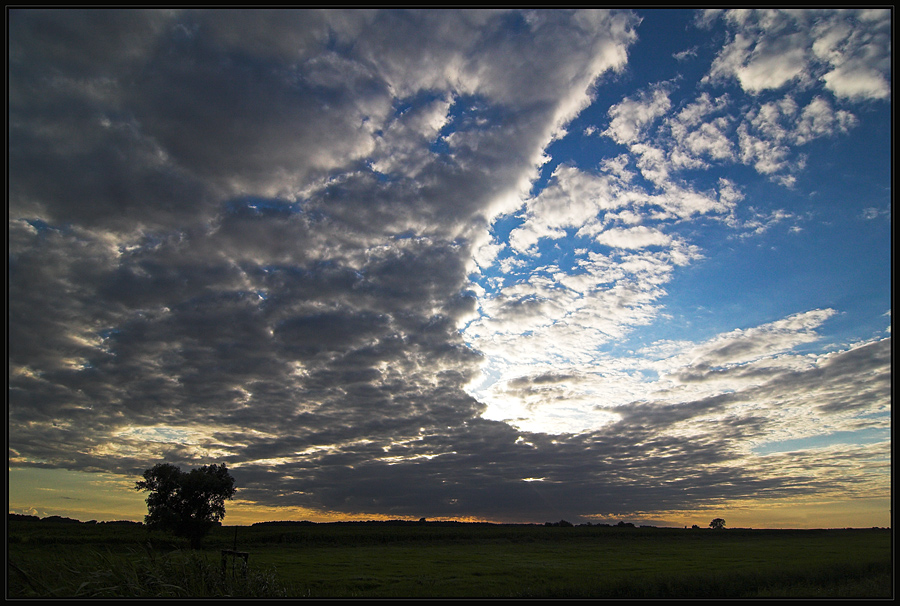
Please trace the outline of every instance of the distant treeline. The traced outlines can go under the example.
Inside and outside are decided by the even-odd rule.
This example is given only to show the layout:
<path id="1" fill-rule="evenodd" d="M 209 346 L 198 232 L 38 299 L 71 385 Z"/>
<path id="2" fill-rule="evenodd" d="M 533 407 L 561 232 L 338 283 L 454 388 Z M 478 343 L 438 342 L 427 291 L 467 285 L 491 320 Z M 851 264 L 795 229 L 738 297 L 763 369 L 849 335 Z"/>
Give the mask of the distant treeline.
<path id="1" fill-rule="evenodd" d="M 416 526 L 426 524 L 430 526 L 522 526 L 528 525 L 532 526 L 535 524 L 499 524 L 488 522 L 466 522 L 449 520 L 429 521 L 423 518 L 417 521 L 413 520 L 375 520 L 353 521 L 319 522 L 319 523 L 305 520 L 301 521 L 269 521 L 253 523 L 251 526 L 284 526 L 288 527 L 297 526 L 315 526 L 328 525 L 339 526 L 343 525 L 350 526 L 368 525 L 375 526 Z"/>
<path id="2" fill-rule="evenodd" d="M 8 513 L 8 521 L 43 522 L 72 523 L 73 524 L 96 524 L 119 525 L 133 525 L 142 526 L 141 522 L 130 521 L 126 520 L 106 521 L 97 522 L 96 520 L 92 520 L 85 522 L 76 519 L 60 516 L 50 516 L 42 518 L 32 515 Z"/>
<path id="3" fill-rule="evenodd" d="M 478 526 L 512 526 L 517 527 L 526 526 L 571 527 L 577 526 L 565 520 L 557 522 L 546 522 L 542 524 L 532 523 L 512 523 L 472 522 L 449 520 L 442 520 L 430 521 L 422 517 L 418 521 L 401 519 L 322 522 L 288 520 L 256 522 L 250 525 L 256 527 L 286 527 L 330 525 L 339 526 L 343 525 L 352 526 L 414 526 L 426 524 L 430 526 L 446 527 L 463 526 L 469 527 Z M 126 520 L 102 521 L 91 520 L 84 522 L 72 518 L 54 515 L 42 518 L 32 515 L 9 513 L 8 520 L 13 521 L 38 522 L 49 522 L 81 524 L 134 525 L 141 526 L 143 522 L 138 522 Z M 616 527 L 636 527 L 633 523 L 620 522 L 616 525 L 604 524 L 593 524 L 589 522 L 578 526 Z M 644 528 L 649 526 L 640 526 Z"/>
<path id="4" fill-rule="evenodd" d="M 448 520 L 428 521 L 425 517 L 417 521 L 397 519 L 393 520 L 343 521 L 318 523 L 306 520 L 300 521 L 285 520 L 281 521 L 267 521 L 254 523 L 250 526 L 288 527 L 326 525 L 360 525 L 383 526 L 412 526 L 423 525 L 448 527 L 459 526 L 484 526 L 507 527 L 537 526 L 554 527 L 573 527 L 577 525 L 564 520 L 557 522 L 546 522 L 542 524 L 530 523 L 505 523 L 483 522 L 471 522 Z M 577 526 L 618 527 L 636 528 L 632 522 L 620 522 L 614 525 L 605 523 L 598 524 L 586 523 Z M 654 526 L 641 525 L 640 528 L 653 528 Z"/>
<path id="5" fill-rule="evenodd" d="M 256 527 L 285 527 L 331 525 L 337 526 L 341 525 L 400 526 L 413 526 L 426 524 L 430 526 L 446 527 L 463 526 L 517 526 L 575 527 L 576 525 L 564 520 L 556 522 L 546 522 L 542 524 L 528 523 L 516 523 L 470 522 L 447 520 L 428 521 L 425 517 L 417 521 L 400 519 L 390 520 L 374 520 L 352 521 L 320 522 L 288 520 L 256 522 L 250 525 Z M 79 524 L 134 525 L 141 526 L 142 522 L 124 520 L 110 521 L 100 521 L 92 520 L 85 522 L 76 519 L 54 515 L 42 518 L 34 515 L 8 513 L 8 520 L 34 522 L 38 521 Z M 617 527 L 636 527 L 633 523 L 620 522 L 614 525 L 602 523 L 594 524 L 588 522 L 577 526 Z M 652 527 L 642 525 L 641 528 Z"/>

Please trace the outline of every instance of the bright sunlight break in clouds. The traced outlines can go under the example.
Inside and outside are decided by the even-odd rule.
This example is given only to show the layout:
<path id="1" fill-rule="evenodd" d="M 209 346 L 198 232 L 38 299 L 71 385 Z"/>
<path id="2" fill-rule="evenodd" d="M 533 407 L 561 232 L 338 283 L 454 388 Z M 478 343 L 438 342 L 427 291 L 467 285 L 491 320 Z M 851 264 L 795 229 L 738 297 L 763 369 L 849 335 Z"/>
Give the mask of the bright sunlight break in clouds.
<path id="1" fill-rule="evenodd" d="M 724 516 L 732 526 L 888 526 L 891 464 L 891 10 L 8 10 L 9 511 L 102 519 L 141 519 L 146 508 L 130 487 L 143 470 L 162 460 L 186 467 L 226 462 L 240 489 L 226 521 L 442 518 L 520 522 L 625 520 L 682 525 Z"/>

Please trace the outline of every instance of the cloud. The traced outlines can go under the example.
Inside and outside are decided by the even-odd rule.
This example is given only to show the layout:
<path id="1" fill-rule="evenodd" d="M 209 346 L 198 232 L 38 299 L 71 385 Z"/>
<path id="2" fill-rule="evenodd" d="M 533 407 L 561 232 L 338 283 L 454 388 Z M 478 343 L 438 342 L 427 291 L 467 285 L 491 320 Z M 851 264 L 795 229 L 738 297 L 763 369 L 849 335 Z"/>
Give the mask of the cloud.
<path id="1" fill-rule="evenodd" d="M 819 358 L 784 353 L 790 345 L 807 339 L 806 332 L 828 315 L 827 311 L 813 311 L 747 331 L 741 353 L 734 347 L 736 335 L 724 335 L 705 343 L 677 347 L 682 353 L 660 359 L 657 368 L 678 366 L 691 349 L 705 351 L 718 362 L 744 360 L 753 349 L 755 362 L 733 365 L 729 382 L 708 372 L 701 388 L 669 390 L 662 375 L 657 386 L 630 380 L 646 398 L 630 400 L 627 388 L 630 365 L 619 359 L 617 373 L 596 363 L 578 373 L 536 374 L 509 381 L 496 396 L 506 402 L 518 397 L 534 412 L 529 420 L 510 419 L 536 431 L 581 424 L 583 433 L 559 443 L 587 445 L 604 481 L 615 487 L 620 477 L 644 486 L 644 482 L 660 481 L 657 494 L 665 500 L 691 499 L 682 489 L 718 486 L 702 490 L 708 502 L 745 495 L 787 498 L 807 494 L 839 494 L 839 485 L 855 484 L 861 493 L 876 494 L 885 489 L 885 476 L 867 471 L 887 456 L 888 444 L 881 442 L 861 447 L 826 440 L 828 433 L 889 427 L 890 386 L 890 340 L 869 342 Z M 775 446 L 787 440 L 826 435 L 820 446 L 759 457 L 752 452 L 762 444 Z M 586 402 L 573 404 L 569 387 L 576 385 L 583 394 L 586 386 L 593 386 L 594 411 Z M 856 472 L 832 464 L 844 457 L 866 463 Z M 642 443 L 640 462 L 630 456 L 631 449 L 620 449 L 627 443 Z M 628 495 L 640 502 L 641 488 Z M 649 364 L 649 360 L 632 360 L 632 364 Z M 545 476 L 545 482 L 556 479 L 552 473 Z M 688 455 L 688 443 L 697 457 Z"/>
<path id="2" fill-rule="evenodd" d="M 664 317 L 666 290 L 677 270 L 700 260 L 703 226 L 752 230 L 737 220 L 743 185 L 721 176 L 703 185 L 687 180 L 686 171 L 774 157 L 772 174 L 783 176 L 798 166 L 790 147 L 851 129 L 856 119 L 824 95 L 806 103 L 756 99 L 745 113 L 730 93 L 703 91 L 680 102 L 675 81 L 657 84 L 610 104 L 601 131 L 616 149 L 596 165 L 548 164 L 548 186 L 536 188 L 552 146 L 601 90 L 603 75 L 625 73 L 640 18 L 628 11 L 262 10 L 41 11 L 15 8 L 9 22 L 9 465 L 137 474 L 158 459 L 190 466 L 215 460 L 229 464 L 248 503 L 351 515 L 474 516 L 525 521 L 693 506 L 760 495 L 781 496 L 876 482 L 860 471 L 837 477 L 811 457 L 793 461 L 797 477 L 821 477 L 816 487 L 779 473 L 780 454 L 760 462 L 748 453 L 771 434 L 787 438 L 798 415 L 813 414 L 835 432 L 881 425 L 889 403 L 889 340 L 826 351 L 814 359 L 801 352 L 833 312 L 819 309 L 692 343 L 656 343 L 653 351 L 617 356 L 605 350 Z M 878 47 L 836 29 L 820 34 L 825 90 L 851 91 L 838 51 L 845 40 L 883 77 L 884 67 L 865 53 Z M 863 457 L 880 457 L 884 444 L 866 448 Z M 565 253 L 552 259 L 542 253 L 557 244 Z M 789 398 L 797 413 L 778 409 Z M 772 59 L 770 45 L 754 54 Z"/>
<path id="3" fill-rule="evenodd" d="M 462 389 L 476 374 L 481 356 L 463 343 L 456 326 L 476 309 L 466 278 L 473 245 L 489 219 L 532 178 L 546 145 L 590 99 L 590 86 L 601 73 L 622 69 L 637 20 L 627 13 L 467 11 L 150 11 L 72 12 L 16 10 L 11 21 L 10 182 L 10 428 L 15 462 L 134 473 L 160 457 L 187 464 L 212 457 L 230 462 L 252 494 L 265 501 L 263 460 L 284 461 L 279 477 L 323 477 L 309 466 L 314 460 L 336 478 L 335 465 L 387 464 L 373 454 L 417 443 L 446 442 L 442 432 L 473 422 L 484 407 Z M 329 482 L 296 493 L 327 495 Z M 409 446 L 409 461 L 417 461 L 421 447 Z"/>
<path id="4" fill-rule="evenodd" d="M 843 110 L 835 112 L 827 101 L 817 96 L 801 110 L 789 95 L 776 102 L 765 103 L 748 115 L 746 120 L 738 127 L 740 158 L 743 163 L 753 166 L 761 174 L 770 174 L 793 170 L 792 166 L 802 167 L 797 160 L 791 161 L 792 147 L 803 145 L 819 137 L 845 133 L 858 122 L 855 116 Z"/>
<path id="5" fill-rule="evenodd" d="M 813 11 L 793 11 L 766 9 L 752 10 L 736 9 L 708 15 L 704 18 L 706 23 L 720 16 L 732 30 L 730 40 L 715 59 L 708 76 L 710 80 L 735 77 L 746 92 L 754 93 L 781 88 L 791 83 L 809 86 L 814 78 L 819 78 L 836 97 L 848 99 L 887 99 L 890 95 L 890 12 L 885 10 Z"/>
<path id="6" fill-rule="evenodd" d="M 625 229 L 617 228 L 605 231 L 598 235 L 596 239 L 599 243 L 615 248 L 635 249 L 651 246 L 666 246 L 673 242 L 671 238 L 658 230 L 642 226 Z"/>
<path id="7" fill-rule="evenodd" d="M 515 229 L 509 236 L 510 244 L 516 251 L 523 252 L 530 250 L 543 238 L 559 239 L 566 235 L 566 230 L 594 224 L 602 211 L 618 208 L 630 203 L 619 194 L 620 189 L 615 181 L 607 178 L 593 176 L 570 166 L 560 166 L 554 172 L 551 186 L 543 190 L 539 196 L 529 201 L 526 206 L 526 219 L 523 225 Z"/>
<path id="8" fill-rule="evenodd" d="M 848 23 L 839 19 L 824 20 L 817 27 L 813 51 L 817 57 L 827 62 L 832 69 L 821 77 L 827 88 L 840 98 L 857 99 L 887 99 L 890 95 L 890 81 L 891 13 L 885 10 L 862 10 Z"/>
<path id="9" fill-rule="evenodd" d="M 692 58 L 696 56 L 698 48 L 695 46 L 673 54 L 673 57 L 678 61 L 684 61 Z"/>
<path id="10" fill-rule="evenodd" d="M 399 174 L 406 178 L 414 178 L 430 163 L 433 152 L 429 149 L 437 140 L 441 130 L 450 120 L 448 113 L 453 100 L 439 99 L 421 106 L 406 109 L 391 122 L 380 138 L 375 160 L 371 162 L 372 169 L 385 174 Z"/>
<path id="11" fill-rule="evenodd" d="M 671 106 L 666 87 L 659 87 L 651 91 L 647 91 L 636 99 L 628 98 L 610 108 L 609 112 L 610 120 L 609 126 L 603 134 L 621 144 L 633 143 L 643 138 L 643 131 L 657 119 L 666 114 Z"/>
<path id="12" fill-rule="evenodd" d="M 795 174 L 803 170 L 805 164 L 804 157 L 795 150 L 819 138 L 846 134 L 860 123 L 858 118 L 848 110 L 836 109 L 824 96 L 816 95 L 802 108 L 790 93 L 776 100 L 752 102 L 738 112 L 727 93 L 715 97 L 704 91 L 693 100 L 684 102 L 672 116 L 668 114 L 672 86 L 656 86 L 643 93 L 638 101 L 628 98 L 609 109 L 610 125 L 602 134 L 627 147 L 631 157 L 641 176 L 661 189 L 672 190 L 681 175 L 690 170 L 727 166 L 737 162 L 751 166 L 759 173 L 788 186 L 796 181 Z M 617 166 L 627 166 L 629 159 L 623 159 Z"/>
<path id="13" fill-rule="evenodd" d="M 877 219 L 881 217 L 886 217 L 890 218 L 891 214 L 890 208 L 880 209 L 873 207 L 869 207 L 864 210 L 862 214 L 862 218 L 866 220 L 873 220 Z"/>
<path id="14" fill-rule="evenodd" d="M 540 358 L 523 355 L 527 347 L 524 343 L 510 350 L 519 352 L 518 364 L 510 358 L 505 381 L 488 390 L 489 405 L 488 414 L 498 414 L 503 409 L 511 420 L 516 418 L 516 399 L 521 398 L 522 405 L 534 410 L 563 405 L 569 412 L 565 425 L 571 433 L 584 431 L 595 423 L 607 424 L 609 420 L 589 413 L 596 407 L 622 415 L 630 406 L 697 401 L 714 397 L 730 397 L 741 401 L 745 390 L 788 376 L 809 371 L 818 363 L 801 355 L 789 354 L 792 350 L 819 339 L 816 329 L 836 313 L 827 309 L 797 314 L 766 325 L 725 333 L 701 343 L 658 343 L 638 351 L 638 356 L 612 357 L 583 341 L 591 326 L 582 326 L 578 331 L 584 344 L 581 357 L 571 356 L 566 364 L 561 359 L 551 366 L 538 363 Z M 541 342 L 542 348 L 558 347 L 566 338 L 554 325 L 543 329 L 551 338 Z M 528 424 L 513 423 L 522 428 L 548 427 L 549 421 L 540 414 L 530 414 Z M 496 402 L 497 410 L 493 413 L 489 407 Z"/>
<path id="15" fill-rule="evenodd" d="M 738 329 L 720 336 L 688 351 L 685 355 L 692 360 L 690 366 L 718 367 L 746 363 L 762 356 L 770 356 L 775 352 L 788 350 L 800 344 L 818 338 L 813 330 L 837 312 L 830 309 L 826 309 L 797 314 L 769 324 L 745 330 Z"/>

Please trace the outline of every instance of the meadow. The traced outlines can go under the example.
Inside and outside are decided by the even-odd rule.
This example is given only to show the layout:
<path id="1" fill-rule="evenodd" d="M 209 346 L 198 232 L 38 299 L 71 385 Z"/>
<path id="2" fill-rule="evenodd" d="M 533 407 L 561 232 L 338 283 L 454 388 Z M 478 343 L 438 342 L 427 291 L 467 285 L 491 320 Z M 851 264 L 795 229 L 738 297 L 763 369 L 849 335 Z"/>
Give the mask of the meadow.
<path id="1" fill-rule="evenodd" d="M 8 529 L 7 597 L 270 597 L 350 598 L 421 597 L 502 598 L 725 598 L 784 597 L 892 598 L 893 592 L 892 533 L 887 529 L 784 530 L 645 528 L 594 526 L 561 527 L 437 522 L 274 523 L 217 527 L 205 538 L 202 550 L 190 551 L 185 541 L 138 524 L 96 524 L 9 520 Z M 241 558 L 226 558 L 223 572 L 222 549 L 249 553 L 246 569 Z"/>

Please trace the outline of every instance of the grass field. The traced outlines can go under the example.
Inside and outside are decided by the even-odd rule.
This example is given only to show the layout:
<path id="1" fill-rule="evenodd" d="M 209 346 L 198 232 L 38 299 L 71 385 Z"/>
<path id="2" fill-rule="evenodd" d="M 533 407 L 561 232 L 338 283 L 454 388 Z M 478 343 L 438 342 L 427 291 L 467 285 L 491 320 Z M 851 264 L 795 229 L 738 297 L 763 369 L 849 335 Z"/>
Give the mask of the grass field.
<path id="1" fill-rule="evenodd" d="M 891 598 L 893 594 L 892 533 L 883 529 L 811 530 L 725 530 L 581 526 L 571 527 L 436 523 L 363 523 L 264 525 L 216 528 L 206 539 L 202 550 L 192 553 L 181 540 L 137 525 L 76 524 L 10 521 L 8 529 L 8 597 L 145 597 L 149 596 L 366 597 L 520 597 L 670 598 L 825 597 Z M 220 551 L 236 546 L 250 555 L 248 571 L 229 559 L 223 576 Z"/>

